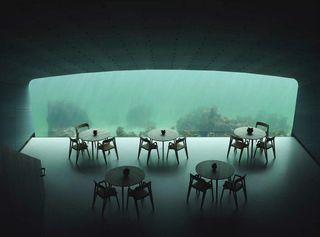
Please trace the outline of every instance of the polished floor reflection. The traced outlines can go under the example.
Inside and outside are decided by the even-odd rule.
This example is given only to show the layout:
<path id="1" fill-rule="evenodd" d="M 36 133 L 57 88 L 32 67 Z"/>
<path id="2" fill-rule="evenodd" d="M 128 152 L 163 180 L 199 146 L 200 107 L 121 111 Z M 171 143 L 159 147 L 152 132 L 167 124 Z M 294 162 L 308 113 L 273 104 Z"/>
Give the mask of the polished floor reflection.
<path id="1" fill-rule="evenodd" d="M 189 161 L 183 152 L 180 153 L 180 162 L 178 166 L 173 152 L 169 154 L 169 160 L 158 160 L 156 152 L 151 154 L 149 165 L 147 167 L 147 152 L 141 153 L 140 160 L 137 160 L 139 138 L 118 138 L 117 142 L 119 153 L 119 161 L 113 151 L 108 158 L 108 167 L 105 163 L 101 153 L 98 160 L 89 160 L 86 154 L 79 158 L 78 166 L 75 165 L 75 152 L 71 156 L 71 161 L 68 160 L 68 138 L 33 138 L 22 152 L 40 159 L 46 168 L 45 185 L 46 190 L 45 205 L 45 230 L 46 236 L 92 236 L 96 234 L 123 236 L 127 234 L 141 236 L 194 236 L 213 235 L 217 233 L 227 236 L 235 235 L 246 236 L 281 236 L 291 234 L 295 234 L 307 236 L 319 236 L 320 230 L 320 169 L 294 138 L 288 137 L 281 137 L 276 140 L 277 158 L 273 161 L 271 149 L 269 155 L 269 164 L 265 164 L 264 156 L 259 154 L 254 160 L 248 160 L 245 151 L 240 165 L 238 161 L 238 154 L 230 153 L 228 160 L 226 156 L 229 138 L 188 138 Z M 105 211 L 105 218 L 101 218 L 102 201 L 97 199 L 95 208 L 91 209 L 94 185 L 93 180 L 102 180 L 107 170 L 122 165 L 131 165 L 138 166 L 146 172 L 146 180 L 152 181 L 155 209 L 154 214 L 148 198 L 140 209 L 141 220 L 137 220 L 134 203 L 130 200 L 128 211 L 122 213 L 118 208 L 114 199 L 107 203 Z M 233 165 L 237 173 L 242 174 L 246 173 L 248 200 L 245 205 L 242 191 L 238 194 L 239 210 L 236 209 L 232 196 L 225 193 L 222 203 L 211 202 L 211 196 L 209 192 L 201 212 L 200 207 L 201 200 L 192 192 L 190 196 L 189 204 L 185 204 L 190 172 L 195 174 L 195 168 L 198 163 L 210 159 L 226 161 Z M 219 195 L 221 194 L 223 181 L 219 181 Z M 121 189 L 117 188 L 120 197 Z"/>

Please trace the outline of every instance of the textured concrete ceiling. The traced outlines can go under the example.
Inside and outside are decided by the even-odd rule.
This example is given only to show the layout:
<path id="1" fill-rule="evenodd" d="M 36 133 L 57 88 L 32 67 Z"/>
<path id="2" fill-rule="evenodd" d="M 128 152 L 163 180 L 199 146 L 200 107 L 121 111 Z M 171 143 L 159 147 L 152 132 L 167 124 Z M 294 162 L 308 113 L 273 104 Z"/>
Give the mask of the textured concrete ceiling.
<path id="1" fill-rule="evenodd" d="M 146 69 L 187 69 L 237 71 L 283 76 L 296 78 L 302 84 L 316 79 L 313 73 L 319 69 L 319 28 L 317 24 L 319 9 L 316 5 L 307 4 L 301 5 L 289 5 L 269 2 L 265 4 L 233 1 L 214 1 L 191 3 L 184 1 L 128 1 L 104 1 L 100 0 L 74 4 L 63 1 L 28 1 L 24 4 L 13 2 L 8 6 L 1 9 L 1 40 L 0 79 L 1 83 L 25 84 L 34 78 L 85 72 L 93 72 L 115 70 Z"/>

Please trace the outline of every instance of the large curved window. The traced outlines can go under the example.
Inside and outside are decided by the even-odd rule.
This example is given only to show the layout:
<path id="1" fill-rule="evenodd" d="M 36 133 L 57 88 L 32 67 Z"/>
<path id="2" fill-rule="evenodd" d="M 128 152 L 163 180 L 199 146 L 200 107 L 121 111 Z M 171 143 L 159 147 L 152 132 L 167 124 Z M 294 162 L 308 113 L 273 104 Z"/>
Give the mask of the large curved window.
<path id="1" fill-rule="evenodd" d="M 236 127 L 244 125 L 254 125 L 257 120 L 270 123 L 270 132 L 275 135 L 290 136 L 292 128 L 298 85 L 294 79 L 254 74 L 212 71 L 168 70 L 131 70 L 122 71 L 76 74 L 35 79 L 31 81 L 29 87 L 30 91 L 33 119 L 36 136 L 64 136 L 73 134 L 73 125 L 88 121 L 92 127 L 101 127 L 106 128 L 115 136 L 138 136 L 155 127 L 175 128 L 182 134 L 190 136 L 227 136 Z"/>

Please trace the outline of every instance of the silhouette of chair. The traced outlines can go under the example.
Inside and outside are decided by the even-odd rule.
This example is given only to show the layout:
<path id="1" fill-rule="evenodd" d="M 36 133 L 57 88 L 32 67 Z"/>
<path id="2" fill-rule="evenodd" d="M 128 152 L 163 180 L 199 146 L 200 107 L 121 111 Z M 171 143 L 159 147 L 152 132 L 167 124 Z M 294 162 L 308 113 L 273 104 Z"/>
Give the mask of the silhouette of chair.
<path id="1" fill-rule="evenodd" d="M 82 131 L 86 129 L 89 129 L 90 128 L 88 123 L 84 123 L 80 124 L 76 126 L 75 127 L 76 134 L 76 138 L 79 138 L 79 134 L 81 130 Z"/>
<path id="2" fill-rule="evenodd" d="M 241 150 L 239 159 L 239 163 L 240 163 L 242 156 L 243 151 L 246 147 L 247 151 L 247 157 L 249 157 L 249 142 L 239 137 L 232 135 L 230 137 L 228 149 L 227 156 L 228 158 L 230 151 L 231 147 L 235 148 L 234 149 L 234 151 L 238 151 L 236 150 L 239 149 Z"/>
<path id="3" fill-rule="evenodd" d="M 186 154 L 187 159 L 188 159 L 188 155 L 187 144 L 186 137 L 180 137 L 182 138 L 178 138 L 173 142 L 169 142 L 168 146 L 167 155 L 167 160 L 168 158 L 169 150 L 174 150 L 175 152 L 176 158 L 179 165 L 179 163 L 178 151 L 184 149 Z"/>
<path id="4" fill-rule="evenodd" d="M 140 138 L 138 154 L 138 160 L 141 152 L 141 149 L 147 150 L 148 152 L 147 164 L 149 163 L 150 155 L 151 151 L 154 149 L 158 150 L 157 151 L 158 159 L 160 159 L 159 153 L 158 146 L 157 142 L 152 142 L 149 138 L 141 137 Z"/>
<path id="5" fill-rule="evenodd" d="M 117 159 L 119 159 L 117 147 L 116 141 L 115 137 L 111 137 L 97 143 L 97 159 L 98 157 L 98 152 L 100 149 L 103 153 L 104 158 L 106 166 L 107 164 L 106 156 L 105 152 L 109 152 L 107 153 L 110 154 L 110 150 L 114 149 L 117 157 Z"/>
<path id="6" fill-rule="evenodd" d="M 76 163 L 77 165 L 78 161 L 80 150 L 82 154 L 83 157 L 83 151 L 86 150 L 88 154 L 89 159 L 90 157 L 88 149 L 88 146 L 86 142 L 82 142 L 81 140 L 77 138 L 73 138 L 69 137 L 69 154 L 68 158 L 70 159 L 70 157 L 73 149 L 74 150 L 77 152 L 76 155 Z"/>
<path id="7" fill-rule="evenodd" d="M 255 150 L 254 157 L 255 157 L 257 149 L 259 149 L 264 152 L 266 160 L 266 163 L 268 163 L 268 149 L 272 148 L 274 156 L 274 158 L 276 158 L 275 147 L 275 136 L 271 137 L 267 137 L 263 140 L 257 142 Z"/>
<path id="8" fill-rule="evenodd" d="M 222 200 L 222 198 L 225 190 L 228 190 L 233 193 L 234 198 L 237 209 L 238 207 L 237 192 L 241 190 L 243 190 L 245 198 L 246 201 L 247 199 L 246 184 L 245 180 L 246 174 L 242 176 L 235 174 L 232 179 L 232 180 L 225 181 L 220 199 L 220 203 Z"/>
<path id="9" fill-rule="evenodd" d="M 132 190 L 129 186 L 128 188 L 127 197 L 127 202 L 126 209 L 128 209 L 128 208 L 129 197 L 132 197 L 135 203 L 136 213 L 137 213 L 137 217 L 140 218 L 139 210 L 138 205 L 138 200 L 139 200 L 143 201 L 144 199 L 145 198 L 149 196 L 151 203 L 153 212 L 154 210 L 154 206 L 152 190 L 151 185 L 151 181 L 147 182 L 142 182 L 142 184 L 137 187 L 133 189 Z"/>
<path id="10" fill-rule="evenodd" d="M 212 202 L 214 198 L 213 192 L 213 188 L 212 181 L 206 181 L 197 174 L 198 175 L 194 175 L 190 173 L 190 177 L 188 189 L 187 198 L 187 203 L 189 202 L 189 198 L 190 194 L 192 188 L 196 190 L 196 194 L 199 195 L 200 192 L 204 193 L 202 195 L 201 205 L 200 209 L 202 209 L 206 194 L 207 190 L 210 189 L 211 189 L 212 197 Z"/>
<path id="11" fill-rule="evenodd" d="M 119 209 L 120 207 L 116 189 L 112 187 L 109 185 L 104 181 L 96 182 L 94 179 L 94 190 L 93 197 L 92 208 L 94 208 L 94 207 L 97 195 L 98 196 L 102 199 L 103 199 L 102 213 L 102 217 L 104 215 L 104 211 L 106 203 L 109 198 L 109 201 L 111 196 L 117 197 L 116 198 Z"/>
<path id="12" fill-rule="evenodd" d="M 270 136 L 269 135 L 269 124 L 265 123 L 266 122 L 257 121 L 255 126 L 256 128 L 260 128 L 266 132 L 266 137 Z M 260 141 L 264 140 L 262 139 L 264 138 L 260 139 L 258 140 Z"/>

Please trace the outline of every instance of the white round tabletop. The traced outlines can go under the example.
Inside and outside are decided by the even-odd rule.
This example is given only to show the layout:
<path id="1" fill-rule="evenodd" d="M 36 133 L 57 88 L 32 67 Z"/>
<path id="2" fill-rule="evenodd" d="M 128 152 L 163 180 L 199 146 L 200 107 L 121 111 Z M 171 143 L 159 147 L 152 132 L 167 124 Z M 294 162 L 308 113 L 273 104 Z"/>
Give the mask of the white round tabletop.
<path id="1" fill-rule="evenodd" d="M 253 130 L 252 134 L 248 134 L 247 129 L 249 128 L 247 127 L 239 127 L 234 130 L 234 134 L 237 136 L 245 139 L 254 140 L 260 139 L 266 136 L 266 132 L 261 129 L 254 127 L 253 126 Z"/>
<path id="2" fill-rule="evenodd" d="M 79 138 L 85 141 L 89 141 L 92 142 L 96 141 L 100 141 L 110 136 L 109 131 L 105 129 L 99 128 L 91 128 L 87 130 L 85 130 L 79 133 Z M 95 136 L 93 133 L 94 130 L 97 130 L 97 134 Z"/>
<path id="3" fill-rule="evenodd" d="M 154 129 L 148 132 L 148 137 L 152 139 L 152 140 L 159 141 L 170 141 L 175 139 L 179 136 L 178 132 L 172 129 L 164 128 L 157 128 L 159 129 Z M 165 130 L 166 131 L 164 135 L 162 135 L 161 130 Z"/>

